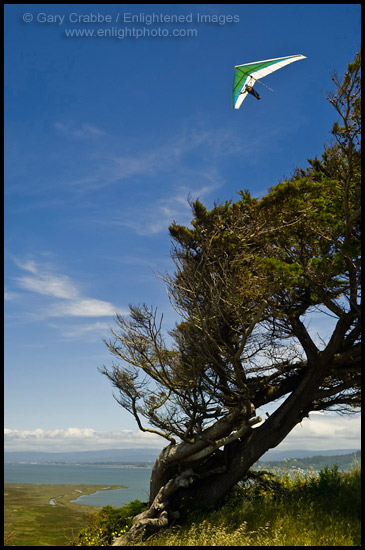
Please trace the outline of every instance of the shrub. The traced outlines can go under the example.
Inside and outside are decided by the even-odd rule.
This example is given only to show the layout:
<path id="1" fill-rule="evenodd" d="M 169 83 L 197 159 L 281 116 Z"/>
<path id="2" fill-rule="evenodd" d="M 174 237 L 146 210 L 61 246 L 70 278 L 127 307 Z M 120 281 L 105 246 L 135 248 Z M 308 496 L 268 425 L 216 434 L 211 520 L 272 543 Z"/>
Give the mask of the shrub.
<path id="1" fill-rule="evenodd" d="M 135 500 L 124 506 L 119 508 L 114 508 L 111 506 L 105 506 L 99 511 L 89 516 L 89 526 L 81 530 L 71 545 L 74 546 L 109 546 L 114 537 L 119 537 L 129 529 L 132 524 L 133 517 L 146 509 L 146 505 L 138 500 Z"/>

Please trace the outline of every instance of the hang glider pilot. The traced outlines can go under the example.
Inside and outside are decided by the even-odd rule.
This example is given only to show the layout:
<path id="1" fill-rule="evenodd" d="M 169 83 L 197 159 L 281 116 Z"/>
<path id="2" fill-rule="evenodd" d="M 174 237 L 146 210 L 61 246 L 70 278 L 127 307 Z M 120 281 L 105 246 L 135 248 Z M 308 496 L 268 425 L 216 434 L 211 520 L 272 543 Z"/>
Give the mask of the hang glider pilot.
<path id="1" fill-rule="evenodd" d="M 260 96 L 253 87 L 246 85 L 245 90 L 243 91 L 247 92 L 252 95 L 258 100 L 262 99 L 261 98 Z"/>

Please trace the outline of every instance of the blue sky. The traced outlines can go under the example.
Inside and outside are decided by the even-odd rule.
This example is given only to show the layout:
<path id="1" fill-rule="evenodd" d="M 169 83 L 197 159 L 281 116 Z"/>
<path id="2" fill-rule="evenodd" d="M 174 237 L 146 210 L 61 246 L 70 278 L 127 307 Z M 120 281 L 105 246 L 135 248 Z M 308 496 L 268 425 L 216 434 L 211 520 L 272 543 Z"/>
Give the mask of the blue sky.
<path id="1" fill-rule="evenodd" d="M 331 76 L 335 70 L 342 75 L 360 47 L 360 4 L 181 4 L 171 5 L 57 4 L 5 5 L 5 414 L 6 448 L 54 450 L 112 448 L 143 445 L 162 446 L 165 441 L 137 433 L 134 419 L 113 400 L 111 384 L 96 369 L 113 361 L 102 341 L 114 325 L 114 312 L 127 313 L 129 304 L 146 302 L 164 311 L 167 329 L 173 325 L 177 317 L 169 304 L 164 286 L 154 273 L 172 269 L 168 226 L 174 220 L 187 225 L 192 219 L 187 197 L 198 198 L 209 207 L 218 200 L 236 199 L 238 190 L 246 188 L 257 197 L 322 152 L 336 114 L 324 97 L 332 89 Z M 359 420 L 315 414 L 282 444 L 298 448 L 359 448 Z M 231 90 L 235 64 L 301 53 L 307 57 L 264 79 L 274 93 L 256 83 L 261 102 L 248 95 L 239 111 L 232 109 Z M 66 36 L 87 31 L 95 36 Z M 168 23 L 168 16 L 179 16 L 180 21 Z M 98 16 L 105 22 L 86 22 Z M 149 25 L 147 14 L 155 19 Z"/>

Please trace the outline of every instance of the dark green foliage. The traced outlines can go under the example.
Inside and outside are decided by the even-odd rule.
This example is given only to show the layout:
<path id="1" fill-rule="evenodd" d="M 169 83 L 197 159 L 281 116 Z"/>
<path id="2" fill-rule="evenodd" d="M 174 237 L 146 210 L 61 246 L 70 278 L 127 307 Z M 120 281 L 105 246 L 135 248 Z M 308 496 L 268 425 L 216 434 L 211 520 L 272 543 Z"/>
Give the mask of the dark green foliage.
<path id="1" fill-rule="evenodd" d="M 132 524 L 133 517 L 140 513 L 146 509 L 146 505 L 138 500 L 135 500 L 124 506 L 119 508 L 114 508 L 111 506 L 105 506 L 99 511 L 89 516 L 89 526 L 81 530 L 76 539 L 72 545 L 77 546 L 106 546 L 111 544 L 113 538 L 119 536 L 130 528 Z"/>
<path id="2" fill-rule="evenodd" d="M 114 508 L 111 506 L 104 506 L 99 513 L 99 523 L 105 533 L 110 537 L 111 533 L 116 532 L 126 527 L 130 527 L 134 516 L 145 510 L 146 505 L 137 500 L 135 500 L 120 508 Z"/>

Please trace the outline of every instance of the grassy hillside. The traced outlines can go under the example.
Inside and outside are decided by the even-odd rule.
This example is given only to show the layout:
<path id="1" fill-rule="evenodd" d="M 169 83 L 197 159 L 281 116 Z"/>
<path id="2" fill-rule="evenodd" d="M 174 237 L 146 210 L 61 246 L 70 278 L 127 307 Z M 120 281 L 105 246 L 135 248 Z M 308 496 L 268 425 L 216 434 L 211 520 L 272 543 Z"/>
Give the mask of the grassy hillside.
<path id="1" fill-rule="evenodd" d="M 147 546 L 319 546 L 360 546 L 360 485 L 361 471 L 359 466 L 348 473 L 342 473 L 337 466 L 326 467 L 318 474 L 307 476 L 297 467 L 286 472 L 282 469 L 274 474 L 266 471 L 254 470 L 250 479 L 236 488 L 219 509 L 204 514 L 190 506 L 187 510 L 180 525 L 176 524 L 163 533 L 140 544 Z M 67 485 L 8 484 L 4 485 L 5 546 L 108 546 L 114 536 L 118 536 L 130 526 L 133 516 L 144 509 L 144 505 L 137 501 L 121 508 L 106 507 L 99 509 L 71 503 L 82 492 L 86 494 L 98 490 L 102 486 Z M 51 498 L 56 502 L 56 506 L 50 505 Z M 317 465 L 312 462 L 311 467 L 313 472 Z"/>
<path id="2" fill-rule="evenodd" d="M 192 507 L 186 511 L 181 525 L 176 524 L 158 536 L 151 537 L 138 545 L 153 546 L 360 546 L 360 494 L 361 469 L 357 468 L 349 473 L 342 473 L 341 474 L 336 466 L 323 468 L 319 475 L 310 477 L 299 474 L 295 476 L 285 474 L 279 475 L 266 472 L 253 472 L 251 478 L 233 491 L 220 508 L 209 513 L 202 513 Z M 94 519 L 93 525 L 88 529 L 84 529 L 78 538 L 69 545 L 77 546 L 109 546 L 113 536 L 119 535 L 127 529 L 131 519 L 126 512 L 119 522 L 115 520 L 119 512 L 104 509 Z"/>
<path id="3" fill-rule="evenodd" d="M 82 494 L 90 494 L 105 487 L 99 485 L 41 484 L 5 483 L 4 488 L 4 546 L 65 546 L 68 541 L 77 534 L 88 521 L 88 513 L 92 517 L 95 513 L 95 507 L 80 506 L 71 502 Z M 49 501 L 53 501 L 57 505 L 51 505 Z"/>
<path id="4" fill-rule="evenodd" d="M 233 493 L 222 508 L 209 514 L 198 517 L 194 514 L 184 527 L 176 527 L 157 539 L 147 541 L 142 545 L 157 546 L 360 546 L 360 469 L 347 474 L 340 474 L 336 468 L 325 468 L 319 476 L 308 480 L 299 475 L 293 480 L 288 476 L 280 477 L 267 474 L 258 475 L 250 487 L 242 487 Z"/>

